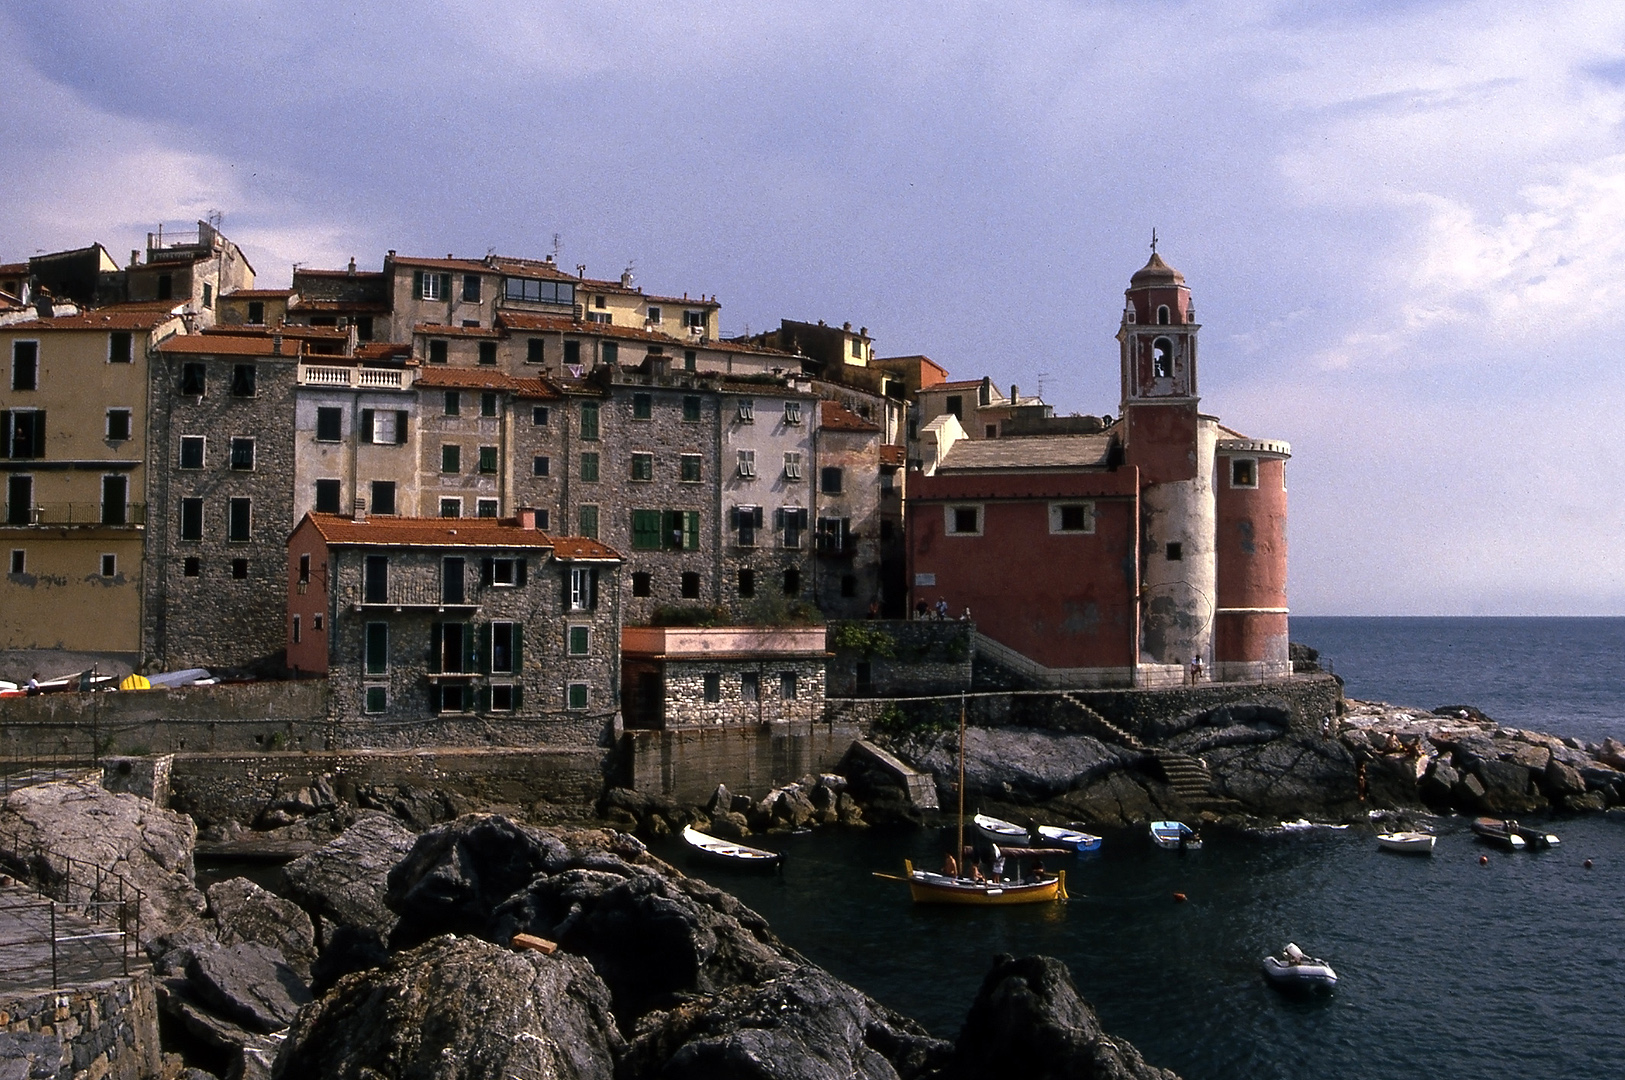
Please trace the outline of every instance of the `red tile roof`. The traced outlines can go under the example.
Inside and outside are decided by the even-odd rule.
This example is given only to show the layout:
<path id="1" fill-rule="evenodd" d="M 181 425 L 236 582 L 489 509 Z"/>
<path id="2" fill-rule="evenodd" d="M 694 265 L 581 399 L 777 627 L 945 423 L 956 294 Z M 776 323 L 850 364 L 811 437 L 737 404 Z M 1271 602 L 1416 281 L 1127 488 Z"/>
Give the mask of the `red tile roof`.
<path id="1" fill-rule="evenodd" d="M 562 315 L 549 315 L 503 310 L 497 314 L 497 322 L 506 329 L 534 332 L 553 332 L 645 341 L 666 346 L 689 347 L 689 343 L 667 334 L 635 327 L 589 322 Z"/>
<path id="2" fill-rule="evenodd" d="M 978 379 L 936 383 L 927 388 L 922 387 L 922 389 L 929 389 L 933 391 L 948 390 L 967 390 L 981 388 L 982 380 Z M 996 385 L 989 383 L 990 387 L 997 391 Z"/>
<path id="3" fill-rule="evenodd" d="M 3 330 L 25 330 L 32 333 L 44 330 L 74 331 L 149 330 L 176 317 L 172 304 L 166 302 L 160 305 L 148 304 L 116 305 L 48 319 L 34 319 L 8 325 Z"/>
<path id="4" fill-rule="evenodd" d="M 542 260 L 535 260 L 505 256 L 493 256 L 491 269 L 508 276 L 550 280 L 567 280 L 585 284 L 591 284 L 566 272 L 555 264 Z"/>
<path id="5" fill-rule="evenodd" d="M 420 368 L 415 380 L 418 386 L 502 390 L 517 390 L 519 380 L 500 371 L 485 368 L 453 367 L 436 365 Z"/>
<path id="6" fill-rule="evenodd" d="M 444 324 L 419 323 L 414 326 L 413 334 L 438 337 L 455 337 L 475 339 L 496 339 L 502 336 L 499 331 L 493 328 L 453 326 Z"/>
<path id="7" fill-rule="evenodd" d="M 393 264 L 399 266 L 469 272 L 493 272 L 491 267 L 486 266 L 482 261 L 452 257 L 440 259 L 434 258 L 418 258 L 398 255 L 393 258 Z"/>
<path id="8" fill-rule="evenodd" d="M 517 376 L 514 380 L 517 396 L 528 399 L 549 400 L 558 399 L 563 397 L 562 391 L 545 378 L 539 377 L 529 378 Z"/>
<path id="9" fill-rule="evenodd" d="M 294 272 L 295 277 L 305 276 L 339 278 L 382 278 L 386 276 L 380 271 L 353 271 L 346 269 L 318 269 L 301 267 Z"/>
<path id="10" fill-rule="evenodd" d="M 200 331 L 205 335 L 218 335 L 258 337 L 278 334 L 303 340 L 347 340 L 348 330 L 335 327 L 319 327 L 300 324 L 290 324 L 279 326 L 270 326 L 239 324 L 218 324 Z"/>
<path id="11" fill-rule="evenodd" d="M 301 295 L 294 309 L 298 312 L 337 312 L 349 314 L 356 313 L 386 313 L 391 310 L 390 305 L 382 302 L 326 299 L 310 299 Z"/>
<path id="12" fill-rule="evenodd" d="M 400 344 L 384 342 L 358 343 L 355 352 L 356 359 L 392 359 L 410 357 L 412 347 L 408 344 Z"/>
<path id="13" fill-rule="evenodd" d="M 826 400 L 820 403 L 821 415 L 821 427 L 829 430 L 863 432 L 878 432 L 882 429 L 877 425 L 835 402 Z"/>
<path id="14" fill-rule="evenodd" d="M 257 336 L 218 334 L 173 335 L 158 346 L 159 352 L 186 355 L 223 355 L 276 357 L 294 361 L 301 357 L 301 340 L 296 337 L 281 342 L 281 353 L 274 351 L 277 344 L 272 335 Z"/>
<path id="15" fill-rule="evenodd" d="M 347 516 L 311 513 L 306 517 L 327 543 L 335 546 L 458 547 L 552 549 L 555 557 L 564 560 L 621 560 L 619 553 L 597 541 L 580 537 L 554 536 L 544 531 L 519 527 L 517 519 L 469 518 L 419 518 L 374 516 L 358 523 Z"/>
<path id="16" fill-rule="evenodd" d="M 25 261 L 20 263 L 10 263 L 0 264 L 0 275 L 21 275 L 26 276 L 29 272 L 29 264 Z"/>
<path id="17" fill-rule="evenodd" d="M 892 444 L 882 444 L 880 448 L 880 464 L 891 466 L 902 466 L 906 464 L 906 447 Z"/>
<path id="18" fill-rule="evenodd" d="M 221 296 L 221 300 L 238 299 L 267 299 L 290 298 L 297 295 L 297 290 L 291 289 L 239 289 Z"/>

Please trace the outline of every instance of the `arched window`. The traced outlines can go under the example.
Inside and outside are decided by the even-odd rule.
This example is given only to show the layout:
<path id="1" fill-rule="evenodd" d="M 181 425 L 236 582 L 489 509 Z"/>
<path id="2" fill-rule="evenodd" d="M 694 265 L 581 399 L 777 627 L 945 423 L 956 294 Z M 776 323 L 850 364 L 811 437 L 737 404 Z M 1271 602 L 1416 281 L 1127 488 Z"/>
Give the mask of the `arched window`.
<path id="1" fill-rule="evenodd" d="M 1152 373 L 1154 378 L 1165 378 L 1171 376 L 1173 364 L 1173 346 L 1171 340 L 1166 338 L 1156 338 L 1152 345 Z"/>
<path id="2" fill-rule="evenodd" d="M 1157 316 L 1157 325 L 1170 325 L 1170 311 L 1167 305 L 1162 305 L 1158 307 Z"/>

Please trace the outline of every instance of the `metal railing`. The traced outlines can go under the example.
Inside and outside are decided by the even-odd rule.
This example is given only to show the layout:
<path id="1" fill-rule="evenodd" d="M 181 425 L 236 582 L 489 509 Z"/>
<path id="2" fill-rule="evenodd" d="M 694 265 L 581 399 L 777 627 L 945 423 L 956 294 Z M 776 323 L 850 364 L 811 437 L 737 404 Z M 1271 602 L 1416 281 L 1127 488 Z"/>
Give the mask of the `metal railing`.
<path id="1" fill-rule="evenodd" d="M 116 940 L 123 974 L 129 976 L 131 956 L 140 949 L 142 910 L 146 899 L 144 891 L 117 871 L 52 851 L 36 839 L 25 840 L 17 830 L 0 832 L 0 868 L 31 889 L 36 898 L 46 900 L 49 913 L 48 933 L 28 935 L 0 942 L 0 948 L 26 948 L 49 942 L 52 988 L 61 988 L 62 946 Z M 59 915 L 78 914 L 91 925 L 87 928 L 70 927 L 64 934 Z M 0 911 L 14 912 L 38 910 L 36 905 L 0 904 Z M 25 920 L 9 919 L 12 925 Z"/>
<path id="2" fill-rule="evenodd" d="M 2 521 L 9 525 L 144 525 L 146 506 L 141 503 L 104 503 L 97 501 L 76 502 L 5 503 Z"/>

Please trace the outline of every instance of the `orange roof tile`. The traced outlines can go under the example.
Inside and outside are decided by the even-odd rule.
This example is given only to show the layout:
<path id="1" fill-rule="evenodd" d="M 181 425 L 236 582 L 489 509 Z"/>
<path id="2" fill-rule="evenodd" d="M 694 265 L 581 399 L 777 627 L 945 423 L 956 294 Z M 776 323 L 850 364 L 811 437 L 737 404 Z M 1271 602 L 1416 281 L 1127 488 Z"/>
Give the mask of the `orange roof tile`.
<path id="1" fill-rule="evenodd" d="M 10 263 L 0 264 L 0 274 L 9 275 L 13 274 L 20 275 L 27 275 L 29 272 L 29 265 L 26 261 L 19 263 Z"/>
<path id="2" fill-rule="evenodd" d="M 420 368 L 415 380 L 417 385 L 428 387 L 443 387 L 504 390 L 516 390 L 519 380 L 502 372 L 485 368 L 436 366 Z"/>
<path id="3" fill-rule="evenodd" d="M 381 278 L 385 276 L 381 271 L 353 271 L 346 269 L 318 269 L 301 267 L 293 273 L 297 276 L 352 278 Z"/>
<path id="4" fill-rule="evenodd" d="M 347 340 L 348 330 L 335 327 L 321 327 L 296 324 L 273 326 L 238 324 L 218 324 L 200 331 L 205 335 L 220 335 L 258 337 L 279 334 L 284 336 L 306 340 Z"/>
<path id="5" fill-rule="evenodd" d="M 391 310 L 390 305 L 382 302 L 326 299 L 310 299 L 301 295 L 293 307 L 294 311 L 302 313 L 311 312 L 336 312 L 348 314 L 363 313 L 386 313 Z"/>
<path id="6" fill-rule="evenodd" d="M 306 517 L 328 544 L 338 546 L 461 547 L 551 549 L 557 559 L 621 561 L 619 553 L 598 541 L 580 537 L 554 536 L 544 531 L 520 527 L 516 518 L 421 518 L 373 516 L 359 523 L 346 516 L 310 512 Z"/>
<path id="7" fill-rule="evenodd" d="M 536 332 L 556 332 L 645 341 L 668 346 L 687 346 L 683 340 L 666 334 L 635 327 L 590 322 L 563 315 L 547 315 L 505 310 L 498 312 L 498 323 L 507 329 Z"/>
<path id="8" fill-rule="evenodd" d="M 619 553 L 598 541 L 582 537 L 566 536 L 552 537 L 555 558 L 562 560 L 622 560 Z"/>
<path id="9" fill-rule="evenodd" d="M 982 380 L 978 379 L 936 383 L 927 388 L 922 386 L 922 390 L 929 389 L 933 391 L 950 390 L 967 390 L 979 388 L 982 384 Z M 990 383 L 989 385 L 996 391 L 997 387 Z"/>
<path id="10" fill-rule="evenodd" d="M 548 380 L 541 377 L 530 378 L 516 377 L 514 381 L 517 395 L 523 398 L 545 400 L 558 399 L 563 397 L 562 391 Z"/>
<path id="11" fill-rule="evenodd" d="M 297 337 L 281 342 L 281 353 L 275 351 L 278 343 L 272 335 L 258 336 L 220 334 L 188 334 L 171 336 L 158 346 L 160 352 L 187 355 L 221 355 L 274 357 L 294 361 L 301 357 L 301 340 Z"/>
<path id="12" fill-rule="evenodd" d="M 881 444 L 880 449 L 880 461 L 881 465 L 898 466 L 906 465 L 906 447 L 893 444 Z"/>
<path id="13" fill-rule="evenodd" d="M 835 402 L 827 400 L 820 402 L 821 415 L 820 422 L 822 428 L 830 430 L 862 432 L 878 432 L 882 429 L 877 425 Z"/>
<path id="14" fill-rule="evenodd" d="M 219 298 L 223 300 L 236 299 L 265 299 L 288 298 L 297 295 L 297 290 L 289 288 L 290 289 L 239 289 L 223 295 Z"/>
<path id="15" fill-rule="evenodd" d="M 355 352 L 356 359 L 389 359 L 409 357 L 411 353 L 411 345 L 384 342 L 358 343 Z"/>
<path id="16" fill-rule="evenodd" d="M 172 309 L 174 305 L 166 303 L 161 305 L 145 304 L 116 305 L 48 319 L 34 319 L 8 325 L 3 329 L 33 332 L 45 330 L 72 331 L 149 330 L 177 316 Z"/>
<path id="17" fill-rule="evenodd" d="M 438 337 L 453 337 L 487 339 L 495 339 L 501 336 L 500 332 L 493 328 L 454 326 L 446 324 L 418 323 L 413 328 L 414 334 Z"/>
<path id="18" fill-rule="evenodd" d="M 439 259 L 435 258 L 420 258 L 396 255 L 393 260 L 394 265 L 402 266 L 470 272 L 492 272 L 492 268 L 487 266 L 481 261 L 452 257 Z"/>

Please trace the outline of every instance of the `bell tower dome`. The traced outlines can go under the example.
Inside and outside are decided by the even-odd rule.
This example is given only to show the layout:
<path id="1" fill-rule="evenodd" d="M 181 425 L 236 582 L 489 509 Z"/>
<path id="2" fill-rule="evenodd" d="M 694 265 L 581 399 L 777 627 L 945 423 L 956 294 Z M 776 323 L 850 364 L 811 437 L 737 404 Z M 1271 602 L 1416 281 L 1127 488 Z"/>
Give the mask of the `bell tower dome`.
<path id="1" fill-rule="evenodd" d="M 1134 402 L 1188 399 L 1194 405 L 1198 392 L 1196 373 L 1197 330 L 1190 292 L 1181 273 L 1166 263 L 1155 250 L 1155 239 L 1149 262 L 1131 277 L 1118 338 L 1121 344 L 1121 406 L 1125 412 Z"/>

